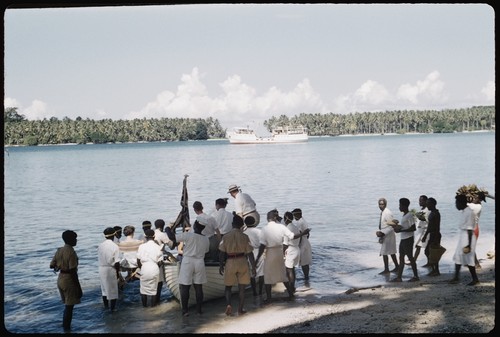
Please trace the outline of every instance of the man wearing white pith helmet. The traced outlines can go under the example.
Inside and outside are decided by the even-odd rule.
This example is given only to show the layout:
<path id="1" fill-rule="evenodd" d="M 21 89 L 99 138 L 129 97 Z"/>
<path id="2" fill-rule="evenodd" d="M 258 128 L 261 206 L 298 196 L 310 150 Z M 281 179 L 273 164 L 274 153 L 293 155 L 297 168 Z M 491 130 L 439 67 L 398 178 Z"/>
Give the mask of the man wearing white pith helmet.
<path id="1" fill-rule="evenodd" d="M 235 200 L 235 211 L 238 215 L 244 219 L 251 216 L 256 220 L 253 225 L 254 227 L 258 225 L 260 221 L 260 216 L 256 209 L 256 204 L 250 195 L 242 192 L 239 186 L 233 184 L 228 187 L 228 192 Z"/>

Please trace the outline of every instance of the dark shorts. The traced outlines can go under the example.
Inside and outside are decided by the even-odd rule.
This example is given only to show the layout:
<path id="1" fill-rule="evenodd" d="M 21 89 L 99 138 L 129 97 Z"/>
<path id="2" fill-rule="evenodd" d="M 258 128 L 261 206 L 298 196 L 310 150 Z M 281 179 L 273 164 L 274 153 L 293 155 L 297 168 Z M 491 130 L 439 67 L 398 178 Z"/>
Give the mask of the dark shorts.
<path id="1" fill-rule="evenodd" d="M 402 239 L 400 242 L 399 249 L 399 253 L 401 256 L 405 255 L 410 257 L 414 257 L 413 256 L 414 236 L 411 237 L 406 239 Z"/>

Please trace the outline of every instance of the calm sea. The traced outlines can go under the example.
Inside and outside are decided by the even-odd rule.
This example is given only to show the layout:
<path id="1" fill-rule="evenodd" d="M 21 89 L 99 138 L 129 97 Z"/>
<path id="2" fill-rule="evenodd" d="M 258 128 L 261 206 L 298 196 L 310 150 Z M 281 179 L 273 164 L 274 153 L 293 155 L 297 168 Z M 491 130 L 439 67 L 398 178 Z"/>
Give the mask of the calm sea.
<path id="1" fill-rule="evenodd" d="M 227 187 L 234 182 L 253 197 L 263 218 L 269 210 L 276 208 L 282 213 L 300 207 L 312 230 L 310 238 L 314 252 L 310 286 L 323 294 L 337 294 L 354 287 L 382 284 L 387 280 L 377 273 L 384 268 L 376 235 L 379 213 L 377 202 L 379 197 L 385 197 L 396 218 L 401 218 L 398 208 L 398 199 L 405 196 L 411 200 L 410 208 L 418 208 L 418 199 L 421 194 L 436 198 L 442 218 L 443 244 L 448 250 L 443 257 L 441 272 L 453 271 L 452 255 L 456 245 L 456 225 L 458 213 L 454 205 L 455 192 L 461 185 L 474 183 L 495 194 L 495 132 L 433 135 L 399 135 L 314 138 L 303 144 L 230 145 L 227 140 L 189 142 L 29 147 L 7 148 L 4 152 L 4 325 L 11 333 L 61 333 L 62 307 L 56 285 L 57 276 L 48 268 L 55 249 L 63 245 L 61 234 L 66 228 L 78 232 L 79 275 L 84 293 L 83 302 L 75 307 L 72 329 L 78 333 L 125 333 L 130 332 L 159 333 L 158 324 L 179 317 L 179 304 L 164 287 L 161 306 L 143 309 L 140 302 L 138 286 L 128 286 L 119 302 L 119 311 L 112 315 L 102 310 L 96 251 L 105 227 L 132 224 L 139 228 L 143 220 L 173 220 L 179 214 L 183 175 L 188 174 L 189 205 L 198 200 L 203 203 L 207 214 L 214 210 L 214 200 L 228 196 Z M 477 251 L 479 259 L 486 258 L 486 252 L 494 245 L 495 225 L 495 200 L 488 199 L 483 205 L 480 234 Z M 304 284 L 301 271 L 297 271 L 297 287 Z M 423 279 L 428 269 L 419 268 Z M 422 254 L 417 263 L 423 265 L 425 259 Z M 231 198 L 227 210 L 234 210 Z M 404 277 L 412 273 L 407 267 Z"/>

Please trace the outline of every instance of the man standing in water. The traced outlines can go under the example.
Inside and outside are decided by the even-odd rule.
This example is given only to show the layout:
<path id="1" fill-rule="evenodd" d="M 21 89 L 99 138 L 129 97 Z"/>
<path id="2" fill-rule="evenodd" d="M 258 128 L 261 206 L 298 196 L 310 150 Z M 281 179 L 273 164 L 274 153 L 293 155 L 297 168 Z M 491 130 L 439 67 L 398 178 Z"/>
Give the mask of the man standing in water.
<path id="1" fill-rule="evenodd" d="M 73 247 L 77 245 L 77 234 L 73 231 L 67 230 L 62 233 L 62 237 L 65 244 L 62 248 L 58 248 L 50 264 L 50 268 L 55 272 L 59 271 L 57 285 L 62 301 L 65 305 L 63 317 L 63 327 L 65 331 L 69 331 L 71 328 L 71 323 L 73 315 L 73 309 L 75 304 L 79 304 L 83 293 L 79 281 L 77 273 L 78 263 L 78 257 Z"/>
<path id="2" fill-rule="evenodd" d="M 388 223 L 394 220 L 393 215 L 389 208 L 387 208 L 387 200 L 384 198 L 380 198 L 378 201 L 378 206 L 381 211 L 379 225 L 379 231 L 377 231 L 377 235 L 381 244 L 380 256 L 383 256 L 384 270 L 378 274 L 388 274 L 391 272 L 397 272 L 399 266 L 396 255 L 397 250 L 396 247 L 396 236 L 394 231 L 392 227 Z M 390 255 L 396 267 L 392 270 L 389 270 L 389 263 L 388 256 Z"/>
<path id="3" fill-rule="evenodd" d="M 109 308 L 112 312 L 116 311 L 116 304 L 118 297 L 118 283 L 117 281 L 120 277 L 120 257 L 118 245 L 113 241 L 115 237 L 115 231 L 112 227 L 108 227 L 103 232 L 106 239 L 98 246 L 98 252 L 99 274 L 101 286 L 102 297 L 105 309 Z"/>
<path id="4" fill-rule="evenodd" d="M 311 245 L 309 239 L 309 234 L 301 237 L 299 241 L 300 254 L 299 263 L 301 267 L 304 277 L 305 281 L 309 281 L 309 275 L 310 265 L 312 262 L 312 252 Z M 303 218 L 301 209 L 297 208 L 292 211 L 294 219 L 294 224 L 300 232 L 302 232 L 309 228 L 307 223 L 305 219 Z"/>
<path id="5" fill-rule="evenodd" d="M 143 307 L 147 307 L 149 302 L 152 306 L 156 306 L 159 302 L 158 290 L 162 291 L 159 287 L 160 274 L 160 270 L 159 266 L 163 259 L 163 256 L 161 248 L 155 241 L 155 231 L 151 229 L 146 229 L 145 234 L 146 242 L 140 245 L 137 252 L 137 264 L 141 271 L 140 282 L 140 294 Z"/>

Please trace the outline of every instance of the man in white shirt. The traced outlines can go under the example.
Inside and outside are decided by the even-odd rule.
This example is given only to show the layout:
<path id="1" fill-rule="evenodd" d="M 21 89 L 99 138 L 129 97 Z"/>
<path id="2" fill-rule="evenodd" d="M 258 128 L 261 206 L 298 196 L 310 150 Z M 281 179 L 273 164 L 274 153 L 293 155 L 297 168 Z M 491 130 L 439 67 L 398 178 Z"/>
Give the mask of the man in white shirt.
<path id="1" fill-rule="evenodd" d="M 184 249 L 182 262 L 180 266 L 179 276 L 178 280 L 181 298 L 181 305 L 183 316 L 188 316 L 189 293 L 191 284 L 194 286 L 196 299 L 196 309 L 198 314 L 202 314 L 203 290 L 203 284 L 207 283 L 206 270 L 204 260 L 205 254 L 209 252 L 209 239 L 201 233 L 205 226 L 195 220 L 193 227 L 193 231 L 187 231 L 177 234 L 169 227 L 165 228 L 167 235 L 174 243 L 179 242 L 185 244 Z"/>
<path id="2" fill-rule="evenodd" d="M 154 233 L 155 233 L 154 237 L 154 241 L 158 244 L 162 253 L 167 251 L 165 246 L 172 247 L 172 241 L 168 237 L 168 235 L 164 232 L 165 222 L 163 219 L 158 219 L 154 221 L 155 228 Z M 165 281 L 164 268 L 163 264 L 161 264 L 159 269 L 160 273 L 156 298 L 156 303 L 160 303 L 161 299 L 161 292 L 163 285 Z"/>
<path id="3" fill-rule="evenodd" d="M 384 270 L 378 274 L 389 274 L 392 272 L 397 272 L 399 267 L 396 255 L 397 250 L 396 241 L 396 235 L 393 229 L 389 224 L 393 221 L 393 215 L 391 210 L 387 206 L 387 200 L 384 198 L 379 198 L 378 203 L 379 209 L 381 210 L 379 224 L 379 229 L 376 233 L 379 238 L 379 242 L 381 243 L 380 256 L 383 256 Z M 389 270 L 389 257 L 390 255 L 395 267 L 393 270 Z"/>
<path id="4" fill-rule="evenodd" d="M 218 246 L 221 240 L 221 234 L 216 221 L 215 218 L 203 212 L 203 204 L 199 201 L 195 201 L 193 204 L 194 211 L 197 215 L 196 219 L 201 225 L 205 226 L 201 234 L 205 236 L 209 239 L 210 245 L 209 251 L 205 257 L 205 261 L 210 261 L 219 262 L 219 253 Z"/>
<path id="5" fill-rule="evenodd" d="M 112 311 L 116 311 L 116 303 L 119 296 L 118 289 L 118 280 L 120 276 L 120 254 L 118 245 L 113 242 L 115 235 L 115 230 L 111 227 L 107 227 L 103 233 L 106 239 L 98 246 L 98 255 L 99 273 L 102 297 L 105 309 L 109 309 Z"/>
<path id="6" fill-rule="evenodd" d="M 157 305 L 158 296 L 157 294 L 159 285 L 160 275 L 159 263 L 161 263 L 163 259 L 163 255 L 159 245 L 154 241 L 155 237 L 155 231 L 151 229 L 146 229 L 145 234 L 146 242 L 140 245 L 137 252 L 137 262 L 138 266 L 141 270 L 140 283 L 140 288 L 141 300 L 144 307 L 148 306 L 149 301 L 153 307 Z"/>
<path id="7" fill-rule="evenodd" d="M 292 240 L 308 234 L 310 230 L 308 229 L 299 234 L 295 234 L 282 224 L 276 222 L 278 214 L 274 210 L 267 213 L 268 224 L 261 229 L 259 253 L 255 262 L 256 266 L 265 250 L 266 254 L 264 266 L 264 281 L 266 294 L 266 298 L 265 302 L 271 302 L 271 295 L 272 285 L 278 283 L 283 282 L 288 292 L 289 297 L 293 297 L 293 290 L 290 285 L 286 272 L 285 262 L 283 256 L 283 246 L 284 238 L 287 237 Z"/>
<path id="8" fill-rule="evenodd" d="M 216 210 L 211 214 L 216 221 L 220 232 L 222 236 L 226 234 L 232 230 L 232 221 L 233 217 L 232 213 L 226 210 L 227 202 L 227 198 L 220 198 L 215 201 L 215 206 Z"/>
<path id="9" fill-rule="evenodd" d="M 455 264 L 455 273 L 453 279 L 448 282 L 451 284 L 459 283 L 459 278 L 460 270 L 462 265 L 467 266 L 471 275 L 472 281 L 466 285 L 472 286 L 480 284 L 476 271 L 474 258 L 475 254 L 477 238 L 474 234 L 475 222 L 475 215 L 472 209 L 467 206 L 467 197 L 462 194 L 460 195 L 456 195 L 456 199 L 455 203 L 456 207 L 460 212 L 460 216 L 458 226 L 459 232 L 457 245 L 453 260 Z"/>
<path id="10" fill-rule="evenodd" d="M 417 266 L 413 255 L 414 237 L 414 232 L 416 228 L 413 215 L 409 211 L 410 200 L 407 198 L 399 198 L 399 208 L 403 215 L 400 224 L 400 228 L 394 230 L 396 233 L 400 233 L 399 258 L 399 268 L 397 277 L 391 280 L 391 282 L 401 282 L 405 263 L 404 262 L 406 255 L 409 259 L 414 276 L 408 281 L 411 282 L 419 281 Z"/>
<path id="11" fill-rule="evenodd" d="M 479 221 L 481 214 L 482 209 L 482 205 L 481 203 L 482 201 L 486 202 L 485 196 L 485 192 L 479 192 L 479 193 L 473 196 L 472 198 L 472 202 L 467 203 L 467 207 L 471 208 L 474 213 L 475 217 L 475 225 L 473 233 L 477 241 L 479 234 Z M 476 269 L 481 269 L 481 266 L 478 259 L 477 258 L 477 254 L 475 254 L 475 265 Z"/>
<path id="12" fill-rule="evenodd" d="M 228 187 L 228 192 L 235 200 L 235 212 L 241 217 L 245 220 L 246 217 L 251 216 L 255 219 L 254 225 L 257 226 L 260 221 L 260 216 L 256 209 L 256 205 L 255 201 L 251 197 L 251 196 L 247 194 L 242 192 L 239 186 L 233 184 Z"/>

